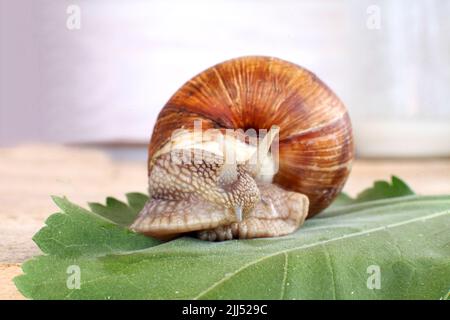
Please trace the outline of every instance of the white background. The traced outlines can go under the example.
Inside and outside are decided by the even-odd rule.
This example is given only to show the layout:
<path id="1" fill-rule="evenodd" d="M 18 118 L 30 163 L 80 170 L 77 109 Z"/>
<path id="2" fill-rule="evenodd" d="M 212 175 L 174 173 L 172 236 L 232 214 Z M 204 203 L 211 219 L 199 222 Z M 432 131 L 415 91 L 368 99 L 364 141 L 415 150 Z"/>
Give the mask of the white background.
<path id="1" fill-rule="evenodd" d="M 0 146 L 37 142 L 65 143 L 94 142 L 147 142 L 157 114 L 168 99 L 184 82 L 207 67 L 233 57 L 255 54 L 276 56 L 299 64 L 313 71 L 333 89 L 349 108 L 354 125 L 358 152 L 363 155 L 441 155 L 450 153 L 450 1 L 333 1 L 329 0 L 279 1 L 236 0 L 226 1 L 162 1 L 114 1 L 0 0 Z M 81 29 L 71 31 L 66 27 L 68 6 L 75 4 L 81 9 Z M 380 29 L 367 27 L 371 4 L 380 9 Z"/>

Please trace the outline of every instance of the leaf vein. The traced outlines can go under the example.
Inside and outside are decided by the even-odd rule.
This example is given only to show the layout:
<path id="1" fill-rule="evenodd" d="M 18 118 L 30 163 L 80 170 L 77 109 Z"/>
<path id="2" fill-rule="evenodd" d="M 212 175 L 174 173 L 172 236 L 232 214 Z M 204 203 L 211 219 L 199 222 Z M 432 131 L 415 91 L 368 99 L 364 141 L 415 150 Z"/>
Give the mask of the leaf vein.
<path id="1" fill-rule="evenodd" d="M 348 234 L 314 243 L 307 244 L 296 247 L 291 248 L 262 257 L 249 262 L 243 265 L 237 269 L 233 272 L 228 274 L 201 292 L 192 299 L 196 300 L 201 299 L 201 297 L 205 295 L 219 286 L 229 280 L 242 271 L 260 262 L 270 258 L 297 250 L 308 249 L 319 246 L 329 243 L 337 241 L 360 236 L 402 226 L 416 222 L 420 222 L 443 216 L 450 213 L 450 210 L 444 210 L 425 216 L 418 217 L 382 226 Z"/>
<path id="2" fill-rule="evenodd" d="M 289 254 L 286 252 L 284 252 L 284 260 L 283 277 L 281 287 L 281 292 L 280 299 L 284 299 L 286 289 L 287 281 L 288 266 L 289 258 Z"/>

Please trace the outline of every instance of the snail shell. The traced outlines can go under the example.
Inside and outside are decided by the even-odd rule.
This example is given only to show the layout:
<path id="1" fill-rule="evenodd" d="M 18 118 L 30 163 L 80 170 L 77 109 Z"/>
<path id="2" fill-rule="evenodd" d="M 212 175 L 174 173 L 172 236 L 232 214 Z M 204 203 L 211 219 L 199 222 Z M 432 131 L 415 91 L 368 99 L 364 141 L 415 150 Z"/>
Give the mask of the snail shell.
<path id="1" fill-rule="evenodd" d="M 313 216 L 328 206 L 341 190 L 349 174 L 354 153 L 350 118 L 344 105 L 330 89 L 312 73 L 297 65 L 272 57 L 251 56 L 229 60 L 214 66 L 192 78 L 175 93 L 160 112 L 150 141 L 148 166 L 150 199 L 132 226 L 135 231 L 163 239 L 194 231 L 201 239 L 214 240 L 276 236 L 293 232 L 302 224 L 305 218 Z M 256 168 L 248 163 L 259 148 L 248 142 L 250 135 L 235 132 L 224 138 L 224 132 L 232 129 L 253 130 L 267 129 L 269 134 L 259 136 L 267 146 L 272 146 L 276 135 L 278 151 L 276 162 L 271 156 L 258 158 Z M 214 147 L 218 145 L 235 150 L 234 162 L 226 165 L 224 149 Z M 171 157 L 173 150 L 183 151 L 186 160 L 176 164 Z M 200 121 L 202 133 L 209 132 L 200 137 L 194 133 Z M 192 161 L 199 149 L 203 152 L 200 161 Z"/>

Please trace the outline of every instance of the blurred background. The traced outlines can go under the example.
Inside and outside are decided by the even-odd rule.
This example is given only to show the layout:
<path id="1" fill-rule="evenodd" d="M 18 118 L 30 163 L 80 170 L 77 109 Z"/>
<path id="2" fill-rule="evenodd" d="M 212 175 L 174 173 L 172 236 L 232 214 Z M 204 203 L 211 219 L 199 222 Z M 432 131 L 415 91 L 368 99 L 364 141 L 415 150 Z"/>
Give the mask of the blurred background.
<path id="1" fill-rule="evenodd" d="M 299 64 L 313 71 L 336 92 L 350 110 L 355 133 L 358 157 L 442 157 L 450 154 L 450 0 L 399 0 L 395 1 L 369 0 L 287 0 L 281 1 L 231 0 L 153 1 L 85 0 L 22 0 L 14 1 L 0 0 L 0 147 L 34 143 L 56 143 L 104 146 L 144 146 L 148 141 L 158 112 L 168 99 L 185 81 L 206 68 L 224 60 L 243 55 L 271 55 Z"/>

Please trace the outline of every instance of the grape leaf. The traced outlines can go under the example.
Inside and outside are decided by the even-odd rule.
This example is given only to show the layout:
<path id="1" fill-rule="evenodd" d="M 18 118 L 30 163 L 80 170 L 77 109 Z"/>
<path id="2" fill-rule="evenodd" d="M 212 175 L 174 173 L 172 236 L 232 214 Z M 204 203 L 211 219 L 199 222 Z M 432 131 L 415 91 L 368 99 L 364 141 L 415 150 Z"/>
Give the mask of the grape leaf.
<path id="1" fill-rule="evenodd" d="M 46 221 L 46 226 L 41 229 L 33 238 L 34 241 L 44 253 L 51 255 L 70 257 L 90 256 L 100 254 L 106 254 L 116 252 L 126 252 L 130 250 L 137 250 L 147 248 L 160 243 L 159 241 L 130 231 L 106 219 L 76 205 L 70 202 L 66 198 L 54 197 L 52 198 L 61 210 L 61 213 L 57 213 L 50 216 Z"/>
<path id="2" fill-rule="evenodd" d="M 140 210 L 144 207 L 145 203 L 148 199 L 147 195 L 140 193 L 129 193 L 125 196 L 127 197 L 128 204 L 127 204 L 109 196 L 106 200 L 106 205 L 98 203 L 88 203 L 89 206 L 92 212 L 104 217 L 113 222 L 121 226 L 129 226 L 135 219 Z"/>
<path id="3" fill-rule="evenodd" d="M 374 191 L 363 193 L 359 200 L 338 205 L 310 219 L 296 232 L 287 236 L 275 238 L 229 241 L 218 243 L 211 243 L 188 237 L 184 237 L 163 243 L 131 232 L 119 224 L 126 222 L 118 214 L 121 209 L 130 220 L 145 202 L 145 195 L 137 194 L 127 195 L 128 204 L 110 200 L 103 206 L 94 206 L 92 212 L 71 203 L 66 198 L 53 198 L 62 211 L 49 217 L 45 227 L 33 238 L 45 254 L 27 261 L 22 266 L 24 274 L 15 278 L 16 286 L 26 297 L 36 299 L 418 299 L 447 299 L 450 285 L 450 196 L 425 196 L 411 195 L 410 189 L 396 177 L 389 186 L 375 182 Z M 79 268 L 80 289 L 70 287 L 73 266 Z"/>
<path id="4" fill-rule="evenodd" d="M 395 176 L 391 176 L 391 183 L 384 181 L 375 181 L 372 187 L 366 189 L 359 193 L 356 198 L 352 198 L 345 193 L 341 193 L 335 200 L 330 208 L 339 206 L 343 205 L 347 205 L 364 202 L 397 197 L 405 196 L 414 195 L 413 190 L 402 180 Z"/>

